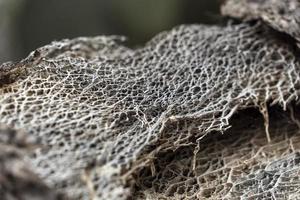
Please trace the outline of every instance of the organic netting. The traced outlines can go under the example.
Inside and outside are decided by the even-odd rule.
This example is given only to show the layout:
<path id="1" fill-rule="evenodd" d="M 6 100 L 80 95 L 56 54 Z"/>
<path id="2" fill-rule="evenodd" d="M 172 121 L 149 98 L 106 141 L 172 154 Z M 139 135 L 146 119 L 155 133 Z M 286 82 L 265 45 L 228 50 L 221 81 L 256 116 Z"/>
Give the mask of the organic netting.
<path id="1" fill-rule="evenodd" d="M 55 191 L 50 189 L 36 174 L 34 174 L 28 165 L 22 158 L 31 151 L 39 146 L 39 143 L 37 139 L 21 131 L 17 131 L 3 125 L 0 125 L 0 187 L 0 195 L 1 199 L 6 200 L 29 200 L 36 199 L 55 200 L 64 199 L 65 197 Z"/>
<path id="2" fill-rule="evenodd" d="M 300 185 L 299 186 L 300 164 L 300 152 L 299 154 L 300 140 L 299 127 L 291 119 L 291 112 L 281 113 L 276 109 L 272 108 L 270 114 L 272 123 L 270 125 L 270 131 L 272 134 L 272 142 L 268 143 L 265 134 L 263 119 L 256 113 L 252 110 L 243 111 L 231 121 L 234 126 L 223 134 L 225 135 L 215 134 L 209 135 L 200 142 L 200 151 L 194 156 L 194 148 L 190 146 L 173 151 L 169 151 L 158 155 L 154 165 L 155 173 L 151 172 L 151 169 L 145 170 L 141 170 L 137 177 L 135 199 L 248 199 L 299 199 Z"/>
<path id="3" fill-rule="evenodd" d="M 29 57 L 18 63 L 3 64 L 0 68 L 0 122 L 14 129 L 20 129 L 41 140 L 41 147 L 37 148 L 31 156 L 27 156 L 25 160 L 46 184 L 57 191 L 65 194 L 71 199 L 122 199 L 137 198 L 146 199 L 178 199 L 256 197 L 266 196 L 283 197 L 294 197 L 299 189 L 297 179 L 299 156 L 297 118 L 291 105 L 297 103 L 300 90 L 299 74 L 300 70 L 299 53 L 295 41 L 283 34 L 278 33 L 261 22 L 251 22 L 224 26 L 184 25 L 158 35 L 143 47 L 135 50 L 129 49 L 119 44 L 122 38 L 111 37 L 80 38 L 52 43 L 33 52 Z M 249 108 L 258 109 L 263 117 L 262 124 L 254 127 L 231 125 L 230 120 L 235 114 Z M 270 115 L 267 107 L 280 106 L 281 112 Z M 238 119 L 236 124 L 248 124 L 247 112 Z M 290 107 L 289 115 L 279 114 Z M 281 125 L 274 128 L 273 121 Z M 273 115 L 278 115 L 279 119 L 274 119 Z"/>
<path id="4" fill-rule="evenodd" d="M 277 30 L 288 34 L 292 37 L 296 39 L 299 46 L 300 40 L 300 0 L 226 0 L 222 8 L 222 14 L 228 16 L 239 18 L 246 20 L 251 20 L 260 19 L 267 23 L 272 27 Z"/>

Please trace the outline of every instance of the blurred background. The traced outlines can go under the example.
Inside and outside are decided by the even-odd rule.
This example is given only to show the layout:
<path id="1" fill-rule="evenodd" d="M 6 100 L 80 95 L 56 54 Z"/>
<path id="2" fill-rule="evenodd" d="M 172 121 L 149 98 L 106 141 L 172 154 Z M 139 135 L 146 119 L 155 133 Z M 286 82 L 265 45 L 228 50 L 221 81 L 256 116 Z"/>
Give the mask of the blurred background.
<path id="1" fill-rule="evenodd" d="M 158 33 L 180 24 L 189 24 L 193 23 L 212 24 L 221 23 L 221 18 L 219 12 L 221 0 L 0 0 L 0 63 L 8 61 L 16 61 L 27 56 L 31 51 L 52 41 L 81 36 L 112 35 L 125 35 L 128 39 L 126 45 L 134 48 L 142 45 Z"/>

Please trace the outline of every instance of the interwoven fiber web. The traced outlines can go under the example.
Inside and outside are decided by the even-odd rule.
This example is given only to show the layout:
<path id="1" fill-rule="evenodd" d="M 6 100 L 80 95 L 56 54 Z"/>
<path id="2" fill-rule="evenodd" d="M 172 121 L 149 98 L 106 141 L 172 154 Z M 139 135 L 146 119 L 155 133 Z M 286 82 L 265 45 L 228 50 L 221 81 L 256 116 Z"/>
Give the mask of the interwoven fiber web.
<path id="1" fill-rule="evenodd" d="M 137 183 L 137 190 L 134 196 L 137 199 L 251 199 L 300 199 L 300 186 L 299 182 L 300 168 L 300 136 L 299 127 L 290 119 L 294 118 L 287 115 L 292 113 L 290 112 L 283 113 L 278 110 L 270 112 L 271 119 L 270 130 L 272 133 L 272 142 L 269 144 L 265 136 L 263 119 L 257 116 L 259 114 L 247 109 L 247 111 L 242 112 L 231 121 L 233 127 L 224 133 L 224 135 L 214 134 L 208 136 L 200 142 L 201 151 L 194 155 L 193 148 L 189 146 L 179 149 L 174 152 L 171 151 L 161 154 L 155 162 L 156 174 L 152 175 L 151 170 L 142 170 L 138 176 Z M 195 161 L 195 169 L 193 167 Z"/>
<path id="2" fill-rule="evenodd" d="M 21 131 L 17 131 L 8 127 L 4 125 L 0 125 L 0 195 L 1 199 L 8 200 L 30 200 L 34 199 L 55 200 L 61 200 L 65 198 L 65 197 L 58 193 L 49 189 L 37 175 L 32 172 L 32 169 L 29 168 L 27 163 L 24 161 L 23 156 L 31 151 L 38 146 L 38 141 L 32 136 L 28 135 Z"/>
<path id="3" fill-rule="evenodd" d="M 46 181 L 48 185 L 66 194 L 72 199 L 125 199 L 136 197 L 153 192 L 154 200 L 162 193 L 181 196 L 181 189 L 175 185 L 177 180 L 173 173 L 169 179 L 165 173 L 170 169 L 156 171 L 155 161 L 165 163 L 164 159 L 159 158 L 164 152 L 177 151 L 180 157 L 173 162 L 194 162 L 191 169 L 201 174 L 201 169 L 210 164 L 201 162 L 201 155 L 205 154 L 204 159 L 210 159 L 200 143 L 205 140 L 207 135 L 220 134 L 230 127 L 229 120 L 237 111 L 252 107 L 258 108 L 264 116 L 264 131 L 263 135 L 256 136 L 256 129 L 238 130 L 229 134 L 236 139 L 238 151 L 243 140 L 260 137 L 276 146 L 280 137 L 269 126 L 269 116 L 267 105 L 279 105 L 285 110 L 292 101 L 297 102 L 300 89 L 299 76 L 300 69 L 298 51 L 293 41 L 288 42 L 285 38 L 260 22 L 251 24 L 245 23 L 222 27 L 198 25 L 180 26 L 168 32 L 161 33 L 142 48 L 133 51 L 118 44 L 115 37 L 81 38 L 52 43 L 33 52 L 29 57 L 17 64 L 3 64 L 0 68 L 0 122 L 25 131 L 29 134 L 41 139 L 43 147 L 37 149 L 33 155 L 27 158 L 35 172 Z M 264 168 L 262 162 L 272 164 L 274 159 L 292 160 L 298 157 L 296 146 L 292 157 L 286 158 L 284 154 L 273 156 L 266 153 L 266 158 L 259 157 L 259 165 L 249 164 L 249 176 L 253 173 L 254 186 L 245 187 L 245 194 L 239 181 L 247 175 L 238 176 L 237 181 L 228 172 L 224 172 L 224 177 L 215 175 L 221 186 L 231 187 L 236 196 L 252 194 L 256 183 L 256 166 L 268 173 L 270 168 Z M 216 190 L 211 192 L 209 184 L 215 184 L 206 179 L 203 184 L 195 183 L 193 190 L 186 188 L 186 198 L 191 195 L 188 191 L 193 191 L 196 196 L 223 195 Z M 149 176 L 139 171 L 152 169 L 152 177 L 161 178 L 166 183 L 156 189 L 157 181 L 149 188 L 144 187 L 143 183 Z M 226 183 L 225 177 L 232 177 L 231 185 Z M 212 172 L 219 167 L 211 163 Z M 249 147 L 246 151 L 252 153 L 257 151 Z M 178 170 L 186 170 L 185 166 L 178 166 Z M 217 153 L 222 150 L 208 147 Z M 178 176 L 178 184 L 185 181 Z M 232 156 L 240 155 L 233 150 Z M 139 182 L 140 188 L 134 193 Z M 235 149 L 234 145 L 227 148 Z M 262 146 L 269 146 L 263 142 Z M 223 160 L 217 156 L 216 160 Z M 255 191 L 259 195 L 263 193 Z"/>
<path id="4" fill-rule="evenodd" d="M 225 15 L 246 20 L 260 19 L 264 21 L 268 24 L 275 29 L 288 34 L 294 38 L 298 41 L 298 45 L 300 45 L 300 0 L 226 0 L 222 8 L 222 14 Z"/>

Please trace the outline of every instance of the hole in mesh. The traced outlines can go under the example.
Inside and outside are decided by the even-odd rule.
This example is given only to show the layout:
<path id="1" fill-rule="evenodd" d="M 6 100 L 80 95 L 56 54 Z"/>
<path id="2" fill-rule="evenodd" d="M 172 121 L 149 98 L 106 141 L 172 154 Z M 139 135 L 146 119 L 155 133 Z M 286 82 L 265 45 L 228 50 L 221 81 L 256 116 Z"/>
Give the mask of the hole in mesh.
<path id="1" fill-rule="evenodd" d="M 202 191 L 202 196 L 205 198 L 210 198 L 213 194 L 215 190 L 213 189 L 206 189 Z"/>

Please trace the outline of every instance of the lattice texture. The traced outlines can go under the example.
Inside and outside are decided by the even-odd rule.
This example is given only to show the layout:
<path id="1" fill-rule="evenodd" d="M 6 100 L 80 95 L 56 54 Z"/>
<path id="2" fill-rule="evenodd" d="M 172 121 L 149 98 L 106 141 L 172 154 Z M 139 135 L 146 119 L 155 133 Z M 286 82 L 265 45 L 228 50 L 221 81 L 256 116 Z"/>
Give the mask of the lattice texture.
<path id="1" fill-rule="evenodd" d="M 37 150 L 31 161 L 37 172 L 51 185 L 65 192 L 70 196 L 76 199 L 96 198 L 101 199 L 126 199 L 131 196 L 131 187 L 135 181 L 134 175 L 141 168 L 151 166 L 157 153 L 180 148 L 184 146 L 192 146 L 199 151 L 197 144 L 207 134 L 213 131 L 221 132 L 229 128 L 229 120 L 236 111 L 250 107 L 259 107 L 267 120 L 266 103 L 279 104 L 285 108 L 292 100 L 297 100 L 299 92 L 299 62 L 293 44 L 288 44 L 267 27 L 258 23 L 253 25 L 245 24 L 214 27 L 197 25 L 181 26 L 157 36 L 141 49 L 130 50 L 116 44 L 112 38 L 101 37 L 93 38 L 83 38 L 53 43 L 34 52 L 25 60 L 17 64 L 6 64 L 0 67 L 0 121 L 18 128 L 22 128 L 39 138 L 47 148 Z"/>
<path id="2" fill-rule="evenodd" d="M 49 189 L 37 175 L 32 172 L 28 165 L 23 159 L 24 154 L 29 152 L 33 149 L 37 147 L 38 143 L 36 139 L 31 136 L 25 134 L 24 132 L 15 130 L 3 125 L 0 125 L 0 200 L 30 200 L 34 199 L 55 200 L 61 200 L 66 198 L 54 191 Z"/>
<path id="3" fill-rule="evenodd" d="M 277 116 L 271 118 L 271 122 L 272 143 L 267 142 L 265 135 L 263 120 L 251 111 L 243 112 L 233 122 L 233 128 L 228 131 L 223 135 L 215 134 L 209 136 L 200 142 L 201 151 L 194 155 L 194 150 L 191 146 L 172 152 L 167 152 L 159 156 L 152 168 L 157 171 L 153 177 L 151 170 L 141 170 L 136 183 L 137 191 L 134 195 L 135 199 L 233 199 L 299 199 L 300 186 L 299 182 L 300 166 L 300 136 L 299 127 L 287 116 L 282 115 L 282 113 L 272 113 L 271 116 Z"/>
<path id="4" fill-rule="evenodd" d="M 222 7 L 222 14 L 233 17 L 238 18 L 247 19 L 245 20 L 261 19 L 277 30 L 288 34 L 294 38 L 298 41 L 298 46 L 300 47 L 300 0 L 226 0 L 225 4 Z"/>

